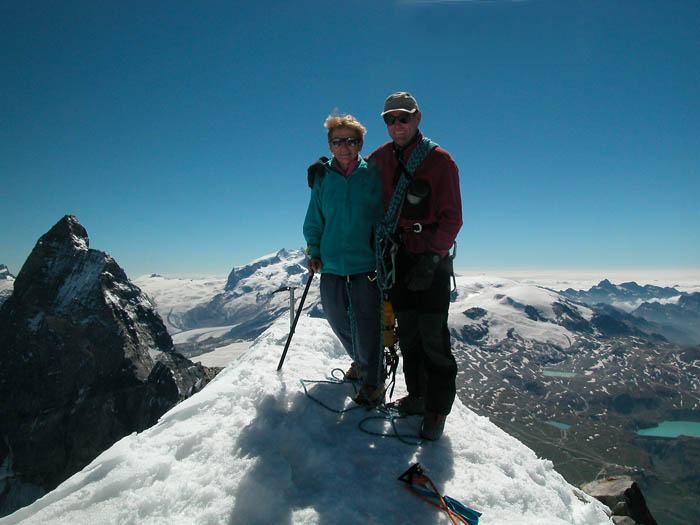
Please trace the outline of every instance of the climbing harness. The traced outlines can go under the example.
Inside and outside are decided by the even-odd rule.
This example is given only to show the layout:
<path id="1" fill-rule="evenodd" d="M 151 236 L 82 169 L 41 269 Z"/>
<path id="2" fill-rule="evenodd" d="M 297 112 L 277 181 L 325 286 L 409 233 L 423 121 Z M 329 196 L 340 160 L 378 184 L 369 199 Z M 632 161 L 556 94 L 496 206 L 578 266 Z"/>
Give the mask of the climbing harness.
<path id="1" fill-rule="evenodd" d="M 395 256 L 398 249 L 398 241 L 395 234 L 408 188 L 418 167 L 431 151 L 439 145 L 424 136 L 414 150 L 405 164 L 399 154 L 397 158 L 402 175 L 399 179 L 382 221 L 375 225 L 375 249 L 377 260 L 377 276 L 381 292 L 389 290 L 395 282 Z"/>
<path id="2" fill-rule="evenodd" d="M 478 525 L 479 519 L 482 513 L 469 508 L 453 498 L 445 495 L 441 495 L 433 482 L 425 473 L 425 469 L 419 462 L 412 466 L 397 479 L 407 483 L 409 490 L 417 496 L 425 501 L 438 508 L 445 511 L 454 525 L 462 524 L 467 525 Z"/>

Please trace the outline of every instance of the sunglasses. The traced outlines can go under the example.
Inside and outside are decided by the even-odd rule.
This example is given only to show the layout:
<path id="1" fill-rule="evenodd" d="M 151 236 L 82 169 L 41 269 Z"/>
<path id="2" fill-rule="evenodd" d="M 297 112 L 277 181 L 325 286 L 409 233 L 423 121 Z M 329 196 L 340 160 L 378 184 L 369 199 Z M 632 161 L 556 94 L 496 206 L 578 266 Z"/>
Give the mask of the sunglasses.
<path id="1" fill-rule="evenodd" d="M 330 140 L 329 143 L 331 146 L 337 148 L 344 144 L 351 148 L 356 148 L 360 146 L 362 141 L 358 138 L 349 137 L 347 138 L 335 138 Z"/>
<path id="2" fill-rule="evenodd" d="M 409 122 L 413 119 L 413 114 L 408 113 L 404 113 L 398 116 L 394 116 L 387 114 L 384 115 L 383 118 L 386 124 L 389 126 L 393 125 L 397 120 L 401 123 L 405 124 Z"/>

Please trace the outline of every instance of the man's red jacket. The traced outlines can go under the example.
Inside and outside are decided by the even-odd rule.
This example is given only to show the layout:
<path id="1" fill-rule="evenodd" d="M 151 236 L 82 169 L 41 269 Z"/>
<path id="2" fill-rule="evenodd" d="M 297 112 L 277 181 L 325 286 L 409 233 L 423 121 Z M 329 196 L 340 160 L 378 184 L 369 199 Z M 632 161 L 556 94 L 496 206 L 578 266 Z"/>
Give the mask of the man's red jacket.
<path id="1" fill-rule="evenodd" d="M 462 224 L 462 207 L 458 168 L 451 155 L 444 149 L 438 147 L 433 149 L 423 161 L 415 172 L 414 179 L 426 182 L 430 186 L 429 205 L 419 220 L 401 217 L 397 226 L 402 236 L 402 244 L 411 253 L 435 252 L 444 257 L 453 245 Z M 385 211 L 388 206 L 398 181 L 397 174 L 398 162 L 393 142 L 388 142 L 370 154 L 366 160 L 376 162 L 381 170 L 383 182 L 383 196 Z M 417 139 L 402 152 L 405 164 L 422 137 L 419 130 Z M 420 232 L 414 231 L 419 229 L 415 224 L 420 224 Z"/>

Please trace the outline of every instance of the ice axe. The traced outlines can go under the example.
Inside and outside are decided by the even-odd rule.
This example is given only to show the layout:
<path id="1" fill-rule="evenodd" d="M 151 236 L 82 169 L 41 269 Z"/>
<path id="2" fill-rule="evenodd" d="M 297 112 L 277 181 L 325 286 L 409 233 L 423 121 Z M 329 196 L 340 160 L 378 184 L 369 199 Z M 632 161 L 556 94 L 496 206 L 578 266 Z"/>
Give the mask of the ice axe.
<path id="1" fill-rule="evenodd" d="M 277 370 L 278 371 L 282 368 L 288 349 L 298 321 L 301 313 L 304 302 L 313 279 L 313 274 L 311 274 L 308 280 L 301 298 L 300 304 L 293 321 L 281 358 L 278 365 Z"/>

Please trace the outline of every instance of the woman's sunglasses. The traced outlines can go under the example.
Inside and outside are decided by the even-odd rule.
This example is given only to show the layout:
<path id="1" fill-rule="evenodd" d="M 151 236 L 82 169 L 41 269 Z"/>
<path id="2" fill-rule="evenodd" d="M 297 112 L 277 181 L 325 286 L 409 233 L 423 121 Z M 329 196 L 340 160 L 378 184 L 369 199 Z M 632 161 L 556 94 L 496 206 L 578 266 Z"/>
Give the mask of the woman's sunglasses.
<path id="1" fill-rule="evenodd" d="M 329 141 L 331 146 L 337 148 L 343 144 L 347 144 L 347 146 L 352 148 L 359 147 L 361 143 L 361 139 L 352 137 L 347 138 L 335 138 Z"/>

